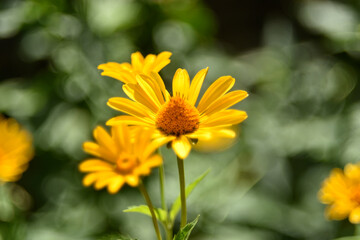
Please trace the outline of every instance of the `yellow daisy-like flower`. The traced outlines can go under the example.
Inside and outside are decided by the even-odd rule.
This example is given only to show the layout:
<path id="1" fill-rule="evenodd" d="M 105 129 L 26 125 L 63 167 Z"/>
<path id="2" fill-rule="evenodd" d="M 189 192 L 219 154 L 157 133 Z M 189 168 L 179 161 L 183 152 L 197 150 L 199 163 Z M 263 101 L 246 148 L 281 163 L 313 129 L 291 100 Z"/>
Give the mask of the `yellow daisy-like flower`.
<path id="1" fill-rule="evenodd" d="M 165 51 L 157 55 L 149 54 L 144 58 L 140 52 L 136 52 L 131 55 L 131 63 L 123 63 L 109 62 L 104 64 L 100 64 L 97 68 L 104 71 L 100 75 L 112 77 L 125 83 L 131 83 L 136 84 L 136 74 L 144 74 L 149 75 L 152 71 L 157 73 L 163 68 L 170 63 L 170 56 L 173 54 Z"/>
<path id="2" fill-rule="evenodd" d="M 0 182 L 12 182 L 16 181 L 20 179 L 21 175 L 27 168 L 29 162 L 33 156 L 32 138 L 30 134 L 20 126 L 16 120 L 12 119 L 6 119 L 0 115 Z"/>
<path id="3" fill-rule="evenodd" d="M 354 224 L 360 224 L 360 163 L 356 164 L 347 164 L 343 171 L 337 168 L 333 169 L 329 177 L 324 181 L 321 189 L 319 192 L 319 198 L 322 203 L 330 205 L 326 209 L 326 216 L 330 219 L 336 220 L 340 220 L 344 219 L 348 217 L 350 222 Z"/>
<path id="4" fill-rule="evenodd" d="M 83 147 L 84 151 L 95 156 L 95 158 L 87 159 L 79 165 L 79 170 L 87 173 L 83 180 L 83 185 L 88 186 L 94 184 L 95 189 L 101 189 L 107 187 L 109 193 L 113 194 L 119 191 L 125 183 L 133 187 L 139 186 L 140 176 L 150 175 L 151 169 L 162 164 L 162 159 L 160 155 L 153 153 L 160 146 L 157 142 L 151 141 L 152 131 L 144 129 L 140 127 L 131 127 L 124 125 L 119 125 L 112 127 L 110 136 L 103 128 L 99 126 L 94 129 L 93 134 L 96 142 L 84 142 Z"/>
<path id="5" fill-rule="evenodd" d="M 187 157 L 191 149 L 191 145 L 192 141 L 197 140 L 208 139 L 214 137 L 235 137 L 235 133 L 225 127 L 239 123 L 247 118 L 246 112 L 228 108 L 242 100 L 249 95 L 246 91 L 238 90 L 228 93 L 234 84 L 236 80 L 230 76 L 224 76 L 217 79 L 206 91 L 197 106 L 195 106 L 202 85 L 208 70 L 204 69 L 198 72 L 191 82 L 187 71 L 183 69 L 178 69 L 175 74 L 173 80 L 173 93 L 172 97 L 166 89 L 163 81 L 157 72 L 153 72 L 148 75 L 141 74 L 136 76 L 137 84 L 128 83 L 123 86 L 124 91 L 131 100 L 126 98 L 116 97 L 109 99 L 107 104 L 114 109 L 128 114 L 132 116 L 119 116 L 111 119 L 106 123 L 109 125 L 125 124 L 134 125 L 140 125 L 155 129 L 157 130 L 153 137 L 164 141 L 171 142 L 172 147 L 179 158 L 184 159 Z"/>

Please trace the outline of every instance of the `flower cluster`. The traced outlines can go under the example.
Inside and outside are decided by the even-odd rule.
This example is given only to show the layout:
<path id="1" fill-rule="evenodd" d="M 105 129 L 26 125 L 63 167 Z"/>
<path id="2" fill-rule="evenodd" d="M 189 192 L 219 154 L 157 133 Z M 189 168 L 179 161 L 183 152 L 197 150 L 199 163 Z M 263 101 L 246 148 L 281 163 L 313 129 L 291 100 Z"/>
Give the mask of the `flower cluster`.
<path id="1" fill-rule="evenodd" d="M 103 70 L 102 75 L 112 77 L 124 83 L 123 90 L 129 98 L 113 97 L 108 100 L 107 105 L 114 109 L 127 114 L 113 117 L 105 123 L 112 127 L 111 136 L 107 134 L 105 130 L 99 127 L 94 130 L 94 137 L 98 143 L 85 142 L 84 147 L 85 151 L 98 158 L 87 160 L 80 165 L 80 170 L 84 172 L 91 172 L 84 179 L 84 185 L 88 186 L 94 183 L 97 189 L 107 186 L 110 193 L 116 193 L 124 183 L 134 186 L 138 186 L 139 176 L 149 174 L 151 168 L 161 164 L 160 156 L 150 157 L 149 153 L 145 156 L 138 156 L 146 152 L 147 144 L 153 151 L 154 142 L 157 147 L 163 144 L 169 143 L 179 159 L 185 159 L 188 155 L 194 142 L 220 137 L 225 138 L 233 138 L 237 135 L 228 127 L 239 123 L 247 118 L 246 112 L 229 108 L 248 96 L 246 91 L 238 90 L 229 92 L 236 80 L 230 76 L 224 76 L 219 78 L 207 89 L 197 105 L 196 105 L 208 68 L 200 70 L 191 81 L 188 72 L 184 69 L 178 69 L 173 77 L 172 94 L 169 93 L 158 71 L 170 63 L 171 52 L 163 52 L 157 55 L 150 54 L 145 57 L 137 51 L 131 55 L 131 63 L 121 63 L 109 62 L 98 66 L 99 69 Z M 145 137 L 139 138 L 131 131 L 147 131 Z M 129 144 L 125 144 L 116 139 L 126 139 L 131 139 Z M 131 130 L 126 126 L 133 126 Z"/>

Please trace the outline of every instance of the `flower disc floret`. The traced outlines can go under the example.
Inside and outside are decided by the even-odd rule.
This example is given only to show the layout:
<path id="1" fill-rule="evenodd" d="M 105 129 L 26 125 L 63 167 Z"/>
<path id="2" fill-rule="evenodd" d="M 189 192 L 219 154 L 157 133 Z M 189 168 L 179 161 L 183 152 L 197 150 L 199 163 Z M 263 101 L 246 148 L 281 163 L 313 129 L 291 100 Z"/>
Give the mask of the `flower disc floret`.
<path id="1" fill-rule="evenodd" d="M 183 99 L 179 97 L 172 97 L 169 102 L 165 103 L 159 111 L 156 118 L 156 127 L 162 132 L 166 135 L 171 135 L 178 136 L 195 132 L 199 128 L 199 124 L 200 118 L 198 110 L 193 106 Z"/>

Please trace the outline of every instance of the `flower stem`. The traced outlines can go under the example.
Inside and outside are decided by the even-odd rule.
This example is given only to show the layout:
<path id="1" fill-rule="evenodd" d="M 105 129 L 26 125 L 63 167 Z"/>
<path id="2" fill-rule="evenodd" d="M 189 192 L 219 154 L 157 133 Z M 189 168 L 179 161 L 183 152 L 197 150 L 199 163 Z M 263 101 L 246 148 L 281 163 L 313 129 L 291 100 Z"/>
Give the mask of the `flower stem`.
<path id="1" fill-rule="evenodd" d="M 161 197 L 161 202 L 163 210 L 165 210 L 167 213 L 167 207 L 165 197 L 165 192 L 164 190 L 165 186 L 164 181 L 165 178 L 164 169 L 163 165 L 160 165 L 159 168 L 160 187 Z"/>
<path id="2" fill-rule="evenodd" d="M 164 168 L 162 164 L 159 168 L 160 189 L 161 198 L 162 208 L 166 213 L 167 211 L 167 217 L 166 222 L 163 223 L 166 231 L 166 239 L 168 240 L 172 240 L 173 236 L 173 225 L 170 220 L 169 217 L 168 209 L 166 204 L 165 195 L 165 189 L 164 191 L 165 185 L 165 177 Z"/>
<path id="3" fill-rule="evenodd" d="M 182 228 L 186 225 L 187 221 L 187 215 L 186 202 L 185 183 L 184 166 L 184 162 L 182 158 L 177 157 L 178 170 L 179 174 L 180 188 L 181 208 L 181 217 L 180 228 Z"/>
<path id="4" fill-rule="evenodd" d="M 149 196 L 144 185 L 143 184 L 141 180 L 140 179 L 139 188 L 139 189 L 143 196 L 149 208 L 151 214 L 154 227 L 157 237 L 158 240 L 162 240 L 159 228 L 153 206 Z"/>

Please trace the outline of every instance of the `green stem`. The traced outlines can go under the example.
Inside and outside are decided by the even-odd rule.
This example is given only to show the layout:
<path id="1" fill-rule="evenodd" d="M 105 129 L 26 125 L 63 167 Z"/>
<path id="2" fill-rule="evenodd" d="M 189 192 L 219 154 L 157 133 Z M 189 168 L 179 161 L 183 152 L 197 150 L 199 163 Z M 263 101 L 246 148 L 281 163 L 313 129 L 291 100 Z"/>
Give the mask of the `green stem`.
<path id="1" fill-rule="evenodd" d="M 165 198 L 165 194 L 164 187 L 165 189 L 164 185 L 165 187 L 164 180 L 165 179 L 164 168 L 162 164 L 159 168 L 160 187 L 161 195 L 161 202 L 163 210 L 168 211 Z"/>
<path id="2" fill-rule="evenodd" d="M 165 174 L 163 165 L 162 164 L 159 168 L 160 189 L 162 209 L 166 212 L 167 212 L 167 217 L 166 222 L 163 222 L 164 227 L 166 231 L 166 239 L 168 240 L 172 240 L 173 236 L 173 225 L 169 218 L 169 215 L 167 206 L 165 198 Z"/>
<path id="3" fill-rule="evenodd" d="M 153 206 L 149 196 L 144 185 L 143 184 L 141 180 L 140 179 L 139 189 L 143 196 L 149 208 L 151 214 L 154 227 L 157 237 L 158 240 L 162 240 L 159 228 Z"/>
<path id="4" fill-rule="evenodd" d="M 178 157 L 177 158 L 178 170 L 179 174 L 180 188 L 181 208 L 181 217 L 180 228 L 182 228 L 186 225 L 187 221 L 187 215 L 186 202 L 185 183 L 184 164 L 184 160 Z"/>

